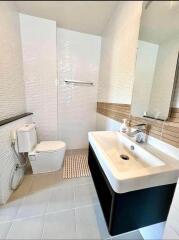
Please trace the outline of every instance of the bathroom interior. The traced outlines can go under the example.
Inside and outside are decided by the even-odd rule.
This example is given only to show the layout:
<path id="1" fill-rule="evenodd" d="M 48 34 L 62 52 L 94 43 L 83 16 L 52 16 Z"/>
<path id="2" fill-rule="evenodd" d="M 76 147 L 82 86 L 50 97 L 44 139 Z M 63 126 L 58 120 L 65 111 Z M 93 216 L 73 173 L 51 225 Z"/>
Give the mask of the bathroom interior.
<path id="1" fill-rule="evenodd" d="M 179 1 L 0 1 L 0 176 L 0 239 L 119 239 L 138 240 L 179 239 L 179 71 Z"/>

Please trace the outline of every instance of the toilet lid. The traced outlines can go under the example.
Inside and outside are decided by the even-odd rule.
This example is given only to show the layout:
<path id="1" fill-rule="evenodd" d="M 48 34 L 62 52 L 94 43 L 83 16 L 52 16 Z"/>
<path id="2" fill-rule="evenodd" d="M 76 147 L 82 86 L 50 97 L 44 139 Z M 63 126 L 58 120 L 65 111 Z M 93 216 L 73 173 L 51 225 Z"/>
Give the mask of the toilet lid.
<path id="1" fill-rule="evenodd" d="M 57 151 L 65 147 L 67 145 L 64 142 L 60 141 L 42 141 L 44 142 L 40 142 L 36 147 L 35 151 L 38 152 L 48 152 Z"/>

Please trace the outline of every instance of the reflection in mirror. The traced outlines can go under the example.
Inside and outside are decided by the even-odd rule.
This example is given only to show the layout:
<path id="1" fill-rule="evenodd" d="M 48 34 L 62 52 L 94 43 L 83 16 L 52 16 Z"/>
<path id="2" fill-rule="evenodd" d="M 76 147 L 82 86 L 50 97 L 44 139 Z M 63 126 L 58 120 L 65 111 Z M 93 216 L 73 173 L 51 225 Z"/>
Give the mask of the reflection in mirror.
<path id="1" fill-rule="evenodd" d="M 165 120 L 168 118 L 176 74 L 176 68 L 179 49 L 179 1 L 150 1 L 148 2 L 144 1 L 139 36 L 136 66 L 136 72 L 133 90 L 132 105 L 132 115 L 139 117 L 146 116 L 158 119 Z"/>

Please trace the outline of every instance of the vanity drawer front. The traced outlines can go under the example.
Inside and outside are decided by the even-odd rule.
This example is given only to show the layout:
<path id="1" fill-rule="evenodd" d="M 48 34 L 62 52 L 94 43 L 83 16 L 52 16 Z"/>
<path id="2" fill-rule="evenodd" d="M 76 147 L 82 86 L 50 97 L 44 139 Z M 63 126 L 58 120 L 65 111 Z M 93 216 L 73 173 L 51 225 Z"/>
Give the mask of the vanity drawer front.
<path id="1" fill-rule="evenodd" d="M 89 146 L 89 151 L 88 158 L 88 162 L 92 177 L 96 190 L 103 212 L 106 222 L 107 226 L 109 226 L 110 225 L 111 211 L 113 199 L 113 193 L 109 183 L 101 167 L 95 154 L 95 153 L 90 145 Z"/>

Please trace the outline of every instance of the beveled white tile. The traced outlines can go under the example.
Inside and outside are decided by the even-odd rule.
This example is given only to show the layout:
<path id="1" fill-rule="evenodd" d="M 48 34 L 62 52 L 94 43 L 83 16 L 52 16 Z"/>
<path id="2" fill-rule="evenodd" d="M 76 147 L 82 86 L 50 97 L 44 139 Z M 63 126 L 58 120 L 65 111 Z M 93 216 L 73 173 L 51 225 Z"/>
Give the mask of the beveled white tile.
<path id="1" fill-rule="evenodd" d="M 23 202 L 21 207 L 20 207 L 18 212 L 16 218 L 24 218 L 41 215 L 44 214 L 47 208 L 50 198 L 51 194 L 51 190 L 47 191 L 42 191 L 31 193 L 30 195 L 26 196 Z"/>
<path id="2" fill-rule="evenodd" d="M 81 148 L 86 148 L 88 145 L 87 136 L 87 132 L 91 130 L 95 129 L 96 121 L 96 117 L 94 113 L 96 112 L 97 84 L 96 84 L 92 87 L 85 87 L 80 85 L 76 85 L 70 84 L 71 85 L 64 84 L 64 79 L 68 78 L 71 79 L 71 68 L 77 70 L 73 71 L 72 69 L 74 79 L 78 79 L 80 81 L 91 81 L 97 83 L 98 77 L 98 73 L 100 54 L 100 39 L 97 37 L 91 36 L 87 39 L 83 34 L 70 31 L 62 29 L 58 29 L 57 34 L 59 41 L 57 41 L 58 47 L 58 61 L 59 83 L 60 94 L 59 95 L 59 100 L 60 130 L 60 135 L 68 144 L 68 149 Z M 71 58 L 68 57 L 67 51 L 64 51 L 64 43 L 66 48 L 73 52 L 73 57 Z"/>
<path id="3" fill-rule="evenodd" d="M 76 223 L 77 239 L 106 239 L 110 237 L 109 233 L 108 232 L 104 218 L 99 204 L 98 204 L 88 207 L 81 208 L 75 209 L 76 217 Z"/>
<path id="4" fill-rule="evenodd" d="M 57 188 L 53 189 L 52 194 L 51 192 L 51 197 L 48 205 L 47 212 L 61 211 L 65 209 L 67 210 L 68 209 L 74 208 L 74 189 L 71 187 L 67 187 L 69 188 Z"/>
<path id="5" fill-rule="evenodd" d="M 93 184 L 87 184 L 85 185 L 76 186 L 74 187 L 75 199 L 75 207 L 79 207 L 88 205 L 98 203 L 98 199 L 96 191 Z"/>
<path id="6" fill-rule="evenodd" d="M 8 234 L 7 235 L 7 239 L 40 239 L 42 234 L 43 226 L 43 216 L 39 217 L 34 217 L 21 220 L 18 220 L 14 221 L 12 225 Z"/>
<path id="7" fill-rule="evenodd" d="M 1 223 L 0 226 L 0 239 L 5 239 L 8 232 L 10 228 L 12 223 L 10 222 L 6 222 L 8 223 Z"/>
<path id="8" fill-rule="evenodd" d="M 74 210 L 71 210 L 67 211 L 50 214 L 45 215 L 45 221 L 43 233 L 42 239 L 76 239 L 76 233 L 75 216 L 75 212 Z"/>

